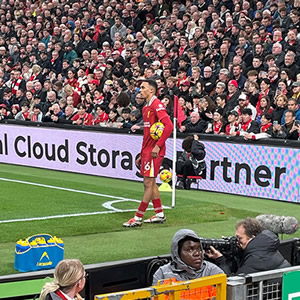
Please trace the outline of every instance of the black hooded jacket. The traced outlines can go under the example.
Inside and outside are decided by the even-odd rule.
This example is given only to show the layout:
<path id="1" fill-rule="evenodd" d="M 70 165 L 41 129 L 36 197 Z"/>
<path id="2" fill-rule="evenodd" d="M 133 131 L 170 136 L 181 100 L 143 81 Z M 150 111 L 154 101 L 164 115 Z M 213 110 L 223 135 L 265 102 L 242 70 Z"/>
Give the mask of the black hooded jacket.
<path id="1" fill-rule="evenodd" d="M 292 265 L 286 260 L 284 258 L 278 250 L 279 245 L 279 241 L 278 236 L 274 233 L 268 230 L 264 230 L 260 233 L 249 242 L 245 250 L 241 251 L 241 255 L 238 264 L 238 268 L 236 272 L 237 275 L 242 273 L 247 274 L 271 270 L 289 267 Z M 225 257 L 222 256 L 216 260 L 216 264 L 221 268 L 222 268 L 227 275 L 230 275 L 229 267 L 226 263 Z"/>
<path id="2" fill-rule="evenodd" d="M 244 252 L 238 269 L 237 274 L 244 273 L 248 274 L 251 273 L 270 270 L 282 268 L 292 266 L 284 258 L 278 250 L 279 245 L 279 241 L 278 236 L 274 233 L 268 230 L 264 230 L 259 234 L 252 240 L 248 244 Z"/>

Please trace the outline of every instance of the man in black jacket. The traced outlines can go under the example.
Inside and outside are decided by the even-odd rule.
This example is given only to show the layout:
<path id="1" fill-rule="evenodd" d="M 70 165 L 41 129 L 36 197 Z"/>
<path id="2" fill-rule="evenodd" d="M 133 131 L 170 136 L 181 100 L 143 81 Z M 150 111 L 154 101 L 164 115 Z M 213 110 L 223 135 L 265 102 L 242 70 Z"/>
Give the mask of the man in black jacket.
<path id="1" fill-rule="evenodd" d="M 199 141 L 199 137 L 195 134 L 194 136 L 189 136 L 185 138 L 182 144 L 182 147 L 184 151 L 180 154 L 176 163 L 176 171 L 177 175 L 183 175 L 178 184 L 178 188 L 190 189 L 191 180 L 187 180 L 187 176 L 198 176 L 202 175 L 206 168 L 206 165 L 204 159 L 206 155 L 205 146 Z"/>
<path id="2" fill-rule="evenodd" d="M 286 260 L 284 258 L 278 250 L 279 244 L 279 239 L 276 234 L 268 230 L 264 230 L 259 222 L 253 218 L 246 218 L 236 224 L 236 236 L 238 245 L 241 250 L 241 254 L 239 258 L 237 270 L 230 270 L 223 255 L 213 247 L 207 251 L 207 255 L 211 258 L 216 259 L 216 263 L 228 276 L 232 273 L 240 274 L 243 273 L 247 274 L 252 273 L 276 269 L 290 267 L 290 263 Z"/>
<path id="3" fill-rule="evenodd" d="M 180 129 L 181 132 L 192 133 L 203 133 L 207 127 L 207 123 L 204 120 L 200 119 L 200 116 L 198 112 L 192 112 L 190 116 L 190 122 L 188 122 L 184 127 L 183 125 Z"/>
<path id="4" fill-rule="evenodd" d="M 243 136 L 247 133 L 255 133 L 253 134 L 259 133 L 259 123 L 255 120 L 252 119 L 252 110 L 249 108 L 244 108 L 241 112 L 241 126 L 240 130 L 236 131 L 233 135 L 234 136 Z"/>

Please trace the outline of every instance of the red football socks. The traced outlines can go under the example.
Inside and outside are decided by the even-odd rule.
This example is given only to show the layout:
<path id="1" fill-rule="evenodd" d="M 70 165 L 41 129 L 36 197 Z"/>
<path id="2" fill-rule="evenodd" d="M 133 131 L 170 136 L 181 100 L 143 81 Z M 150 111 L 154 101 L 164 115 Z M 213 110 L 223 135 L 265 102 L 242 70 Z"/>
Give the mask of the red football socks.
<path id="1" fill-rule="evenodd" d="M 163 212 L 162 208 L 161 199 L 160 198 L 152 200 L 154 208 L 156 214 L 161 213 Z"/>
<path id="2" fill-rule="evenodd" d="M 140 204 L 136 213 L 136 216 L 140 218 L 143 218 L 145 212 L 148 207 L 149 203 L 147 203 L 142 201 Z"/>

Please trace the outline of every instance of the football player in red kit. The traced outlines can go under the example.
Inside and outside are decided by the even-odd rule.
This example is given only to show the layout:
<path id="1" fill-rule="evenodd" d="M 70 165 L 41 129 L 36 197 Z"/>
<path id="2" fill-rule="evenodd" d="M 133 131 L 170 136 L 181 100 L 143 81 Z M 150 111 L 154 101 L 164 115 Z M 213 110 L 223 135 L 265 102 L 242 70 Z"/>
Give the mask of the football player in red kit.
<path id="1" fill-rule="evenodd" d="M 144 131 L 142 148 L 140 157 L 136 160 L 136 164 L 140 166 L 140 172 L 144 177 L 144 193 L 143 198 L 138 208 L 134 217 L 122 225 L 125 227 L 132 227 L 141 226 L 144 214 L 151 200 L 152 201 L 155 212 L 154 216 L 144 221 L 144 223 L 164 223 L 166 220 L 162 207 L 159 190 L 156 184 L 156 178 L 159 172 L 160 166 L 163 160 L 165 154 L 166 148 L 165 142 L 172 132 L 173 126 L 169 116 L 162 102 L 155 96 L 157 91 L 157 85 L 155 81 L 150 79 L 142 81 L 140 92 L 141 96 L 146 100 L 147 104 L 144 106 L 143 111 Z M 164 129 L 161 137 L 157 140 L 153 139 L 150 134 L 150 129 L 152 125 L 160 120 L 164 125 Z"/>

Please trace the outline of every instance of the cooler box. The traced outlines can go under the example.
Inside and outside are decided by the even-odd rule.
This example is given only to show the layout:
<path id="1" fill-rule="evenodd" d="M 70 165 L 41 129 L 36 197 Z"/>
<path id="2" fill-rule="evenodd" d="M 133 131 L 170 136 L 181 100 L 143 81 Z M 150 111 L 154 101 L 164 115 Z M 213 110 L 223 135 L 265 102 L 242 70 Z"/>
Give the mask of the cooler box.
<path id="1" fill-rule="evenodd" d="M 59 261 L 61 261 L 64 257 L 64 246 L 63 241 L 59 238 L 53 237 L 48 234 L 39 234 L 30 237 L 23 241 L 19 240 L 16 245 L 15 254 L 15 269 L 24 272 L 42 270 L 55 268 Z"/>

